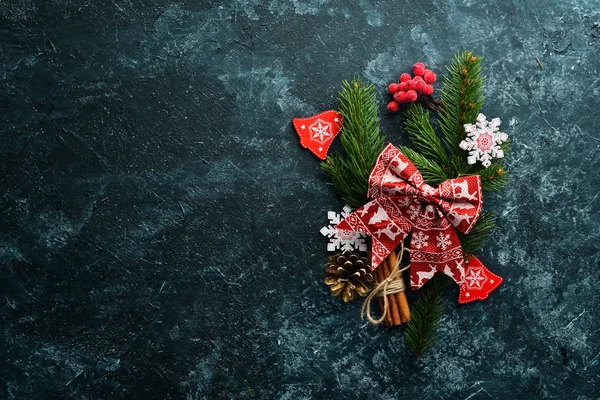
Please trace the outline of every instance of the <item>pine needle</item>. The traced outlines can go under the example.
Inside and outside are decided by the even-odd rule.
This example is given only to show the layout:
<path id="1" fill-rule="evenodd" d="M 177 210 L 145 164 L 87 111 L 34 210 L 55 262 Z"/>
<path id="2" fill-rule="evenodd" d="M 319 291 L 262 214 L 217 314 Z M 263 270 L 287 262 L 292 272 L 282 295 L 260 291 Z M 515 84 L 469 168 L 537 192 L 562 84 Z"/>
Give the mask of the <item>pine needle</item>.
<path id="1" fill-rule="evenodd" d="M 248 392 L 250 398 L 251 397 L 252 399 L 253 395 L 251 391 L 250 388 L 245 380 L 243 382 Z"/>
<path id="2" fill-rule="evenodd" d="M 464 174 L 467 175 L 479 175 L 481 179 L 482 189 L 484 192 L 493 191 L 498 191 L 504 187 L 510 181 L 504 160 L 502 159 L 494 159 L 491 165 L 485 168 L 479 164 L 471 165 Z M 501 147 L 505 155 L 509 153 L 510 149 L 510 139 L 501 145 Z"/>

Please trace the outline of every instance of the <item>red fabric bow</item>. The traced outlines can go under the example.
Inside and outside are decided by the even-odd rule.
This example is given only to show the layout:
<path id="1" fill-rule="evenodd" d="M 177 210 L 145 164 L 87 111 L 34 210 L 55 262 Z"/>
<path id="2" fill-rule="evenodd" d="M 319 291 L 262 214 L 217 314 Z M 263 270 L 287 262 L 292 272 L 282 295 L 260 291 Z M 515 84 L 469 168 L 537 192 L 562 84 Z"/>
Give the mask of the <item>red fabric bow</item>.
<path id="1" fill-rule="evenodd" d="M 469 232 L 479 217 L 482 205 L 480 176 L 468 176 L 448 180 L 434 188 L 425 183 L 421 174 L 413 164 L 397 149 L 390 143 L 381 152 L 369 179 L 368 197 L 374 199 L 351 214 L 337 225 L 338 229 L 367 233 L 372 235 L 372 268 L 375 269 L 400 242 L 411 232 L 411 288 L 418 289 L 438 271 L 452 277 L 460 286 L 465 280 L 464 260 L 460 242 L 455 230 L 465 233 Z"/>

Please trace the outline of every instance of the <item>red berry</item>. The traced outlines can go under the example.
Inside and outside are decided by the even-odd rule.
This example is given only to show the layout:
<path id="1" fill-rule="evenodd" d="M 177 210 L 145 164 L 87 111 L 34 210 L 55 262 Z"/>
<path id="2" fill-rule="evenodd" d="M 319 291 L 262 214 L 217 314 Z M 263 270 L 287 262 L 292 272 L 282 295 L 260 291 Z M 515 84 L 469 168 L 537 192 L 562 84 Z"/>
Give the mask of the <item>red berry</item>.
<path id="1" fill-rule="evenodd" d="M 423 90 L 423 94 L 429 96 L 433 93 L 434 89 L 432 85 L 425 85 L 424 89 Z"/>
<path id="2" fill-rule="evenodd" d="M 425 82 L 429 84 L 431 84 L 435 82 L 436 80 L 436 74 L 430 70 L 427 70 L 429 71 L 425 73 L 423 77 Z"/>
<path id="3" fill-rule="evenodd" d="M 422 80 L 418 81 L 416 81 L 415 86 L 415 90 L 420 93 L 423 92 L 424 89 L 426 85 L 426 83 Z"/>
<path id="4" fill-rule="evenodd" d="M 391 83 L 388 87 L 388 92 L 391 94 L 393 94 L 397 92 L 398 90 L 398 84 L 394 83 Z"/>
<path id="5" fill-rule="evenodd" d="M 415 86 L 415 81 L 411 80 L 407 81 L 406 82 L 406 86 L 407 90 L 414 90 Z"/>
<path id="6" fill-rule="evenodd" d="M 403 91 L 398 91 L 398 92 L 394 94 L 394 100 L 399 103 L 405 103 L 407 99 L 407 92 Z"/>
<path id="7" fill-rule="evenodd" d="M 406 92 L 406 101 L 411 102 L 412 102 L 416 101 L 418 97 L 417 92 L 413 90 L 408 90 L 410 91 Z"/>
<path id="8" fill-rule="evenodd" d="M 423 77 L 421 76 L 415 76 L 413 79 L 413 81 L 417 82 L 418 81 L 423 81 Z"/>
<path id="9" fill-rule="evenodd" d="M 423 63 L 419 62 L 415 63 L 412 69 L 414 75 L 421 76 L 424 74 L 425 70 L 425 66 Z"/>
<path id="10" fill-rule="evenodd" d="M 394 113 L 398 111 L 398 103 L 394 102 L 396 101 L 392 101 L 388 103 L 387 106 L 388 111 Z"/>
<path id="11" fill-rule="evenodd" d="M 407 90 L 406 83 L 407 82 L 402 82 L 398 84 L 398 90 L 401 91 L 405 91 Z"/>
<path id="12" fill-rule="evenodd" d="M 411 80 L 411 78 L 410 74 L 406 73 L 403 73 L 400 77 L 400 82 L 405 82 Z"/>

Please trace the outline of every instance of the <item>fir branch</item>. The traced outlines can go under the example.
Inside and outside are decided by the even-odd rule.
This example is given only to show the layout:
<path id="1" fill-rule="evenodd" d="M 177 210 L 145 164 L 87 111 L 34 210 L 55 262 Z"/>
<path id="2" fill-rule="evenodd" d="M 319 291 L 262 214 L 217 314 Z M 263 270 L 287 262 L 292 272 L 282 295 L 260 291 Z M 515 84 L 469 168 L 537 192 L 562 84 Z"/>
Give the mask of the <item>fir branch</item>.
<path id="1" fill-rule="evenodd" d="M 444 79 L 442 94 L 442 106 L 439 115 L 440 127 L 444 136 L 444 141 L 451 153 L 459 157 L 461 162 L 457 173 L 462 170 L 462 164 L 466 164 L 464 150 L 460 149 L 459 144 L 465 137 L 464 124 L 474 121 L 479 113 L 484 101 L 483 92 L 483 79 L 481 67 L 481 57 L 474 56 L 473 52 L 464 51 L 456 54 L 448 70 L 448 75 Z"/>
<path id="2" fill-rule="evenodd" d="M 474 122 L 483 104 L 483 79 L 481 67 L 481 57 L 474 56 L 471 52 L 464 51 L 455 55 L 444 81 L 442 92 L 442 103 L 438 119 L 443 139 L 439 139 L 430 122 L 428 113 L 420 106 L 413 105 L 405 113 L 405 127 L 416 150 L 412 150 L 405 147 L 400 148 L 419 170 L 428 184 L 437 185 L 448 179 L 471 175 L 480 175 L 483 191 L 498 190 L 508 182 L 504 160 L 494 160 L 489 168 L 484 168 L 481 164 L 469 165 L 466 160 L 466 152 L 458 146 L 465 137 L 464 124 Z M 415 353 L 417 359 L 435 343 L 444 305 L 441 294 L 443 288 L 449 279 L 442 274 L 436 274 L 426 285 L 424 291 L 412 306 L 412 316 L 405 332 L 406 341 Z M 497 226 L 493 212 L 489 211 L 481 214 L 477 222 L 468 235 L 457 232 L 461 243 L 463 254 L 473 254 L 480 250 L 489 232 Z M 506 154 L 510 149 L 507 144 L 501 147 Z"/>
<path id="3" fill-rule="evenodd" d="M 340 97 L 340 113 L 343 119 L 343 124 L 341 132 L 341 143 L 345 153 L 344 155 L 337 153 L 328 156 L 321 166 L 344 201 L 355 209 L 367 202 L 368 179 L 378 155 L 383 149 L 385 138 L 381 132 L 378 113 L 378 105 L 376 98 L 374 85 L 368 84 L 363 84 L 359 78 L 355 78 L 351 83 L 344 81 Z"/>
<path id="4" fill-rule="evenodd" d="M 436 134 L 430 122 L 428 111 L 424 110 L 420 104 L 414 104 L 408 108 L 404 114 L 405 119 L 404 126 L 414 147 L 425 157 L 430 159 L 441 165 L 447 165 L 449 161 L 448 156 L 444 148 L 440 139 Z"/>
<path id="5" fill-rule="evenodd" d="M 411 319 L 408 323 L 404 332 L 404 336 L 407 344 L 413 351 L 417 359 L 434 345 L 437 339 L 437 335 L 440 325 L 440 320 L 445 307 L 444 302 L 441 296 L 442 289 L 448 284 L 448 279 L 446 275 L 438 273 L 426 283 L 425 292 L 413 303 L 411 311 Z"/>

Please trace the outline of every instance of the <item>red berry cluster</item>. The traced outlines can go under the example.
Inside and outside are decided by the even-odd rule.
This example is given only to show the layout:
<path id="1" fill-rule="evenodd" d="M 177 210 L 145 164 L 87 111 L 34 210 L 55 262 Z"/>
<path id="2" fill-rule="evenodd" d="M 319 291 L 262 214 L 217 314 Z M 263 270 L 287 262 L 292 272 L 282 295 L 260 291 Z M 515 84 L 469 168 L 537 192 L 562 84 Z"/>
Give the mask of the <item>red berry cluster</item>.
<path id="1" fill-rule="evenodd" d="M 390 112 L 397 112 L 400 103 L 411 103 L 417 101 L 419 92 L 427 96 L 429 96 L 433 93 L 434 89 L 432 85 L 436 80 L 436 74 L 431 70 L 426 68 L 424 64 L 420 62 L 416 62 L 412 68 L 412 70 L 414 77 L 407 73 L 404 73 L 400 76 L 399 83 L 391 83 L 388 87 L 388 92 L 393 96 L 394 100 L 388 103 L 387 107 Z"/>

